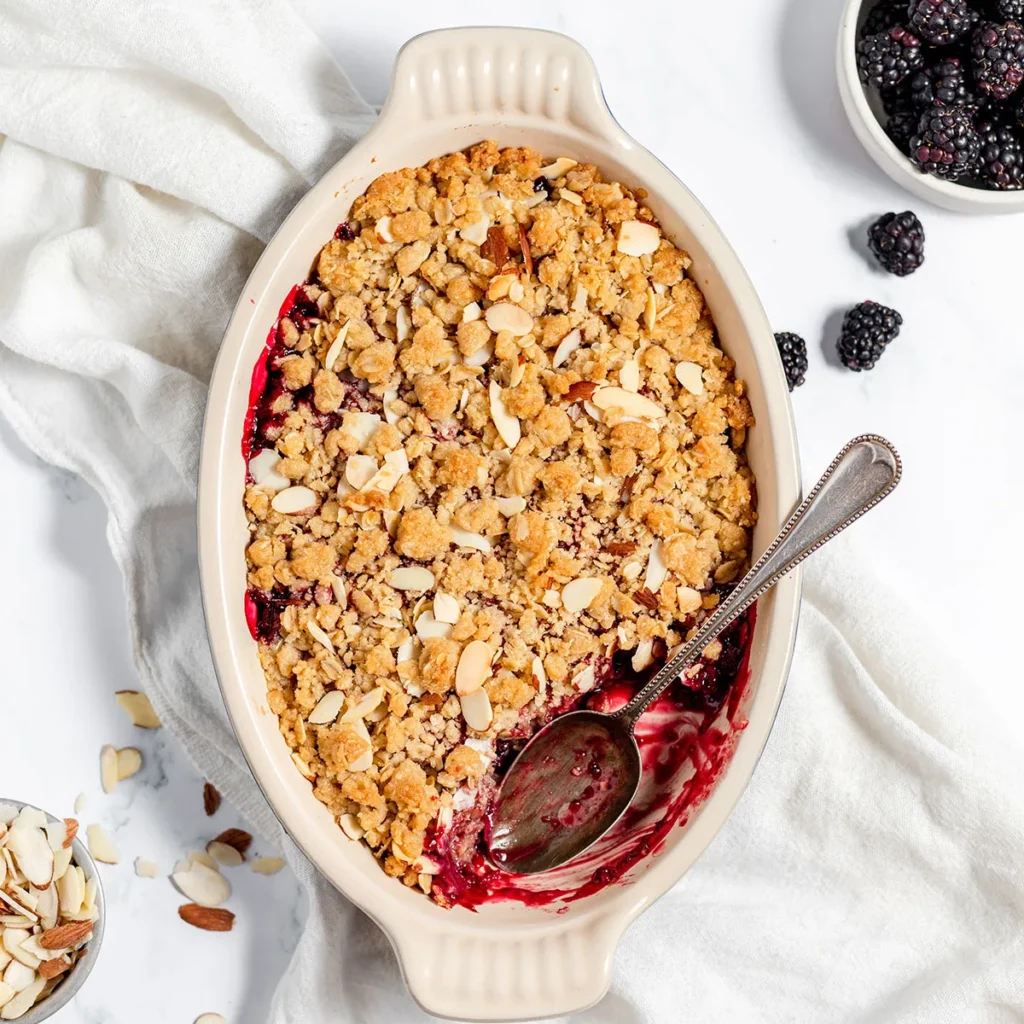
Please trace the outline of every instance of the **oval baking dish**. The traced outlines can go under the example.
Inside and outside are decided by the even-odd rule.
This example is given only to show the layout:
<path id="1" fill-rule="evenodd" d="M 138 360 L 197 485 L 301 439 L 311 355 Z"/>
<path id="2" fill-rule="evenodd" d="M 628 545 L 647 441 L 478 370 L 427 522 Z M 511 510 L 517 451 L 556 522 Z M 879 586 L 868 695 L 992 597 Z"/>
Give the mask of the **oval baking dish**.
<path id="1" fill-rule="evenodd" d="M 793 573 L 760 603 L 751 648 L 746 714 L 750 725 L 737 738 L 735 752 L 710 795 L 654 856 L 641 860 L 620 883 L 555 909 L 498 903 L 445 910 L 386 876 L 365 846 L 345 841 L 332 817 L 297 771 L 266 703 L 266 682 L 245 617 L 247 525 L 242 500 L 245 472 L 241 444 L 252 373 L 285 297 L 296 283 L 304 281 L 317 254 L 355 200 L 381 172 L 413 166 L 487 138 L 596 164 L 609 176 L 644 188 L 666 234 L 692 255 L 692 275 L 703 290 L 719 331 L 720 342 L 747 383 L 757 425 L 749 432 L 748 458 L 757 479 L 760 520 L 753 539 L 756 558 L 800 499 L 799 468 L 787 387 L 769 326 L 747 275 L 709 215 L 674 176 L 620 128 L 606 106 L 592 59 L 575 41 L 553 33 L 526 29 L 470 28 L 430 32 L 405 44 L 396 61 L 390 93 L 377 125 L 299 203 L 257 263 L 229 323 L 211 384 L 203 442 L 199 495 L 199 533 L 203 596 L 214 660 L 229 714 L 254 774 L 284 827 L 329 880 L 380 925 L 394 945 L 409 992 L 433 1015 L 488 1021 L 518 1020 L 570 1013 L 597 1002 L 609 987 L 614 949 L 627 924 L 684 875 L 719 830 L 749 779 L 770 731 L 788 671 L 798 616 L 800 577 Z"/>

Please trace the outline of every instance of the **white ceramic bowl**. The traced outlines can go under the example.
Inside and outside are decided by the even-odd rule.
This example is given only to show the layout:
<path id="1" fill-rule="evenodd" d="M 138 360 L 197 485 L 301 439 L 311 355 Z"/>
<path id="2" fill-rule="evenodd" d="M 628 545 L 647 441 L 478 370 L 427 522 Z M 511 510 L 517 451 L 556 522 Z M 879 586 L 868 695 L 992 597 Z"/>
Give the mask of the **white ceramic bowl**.
<path id="1" fill-rule="evenodd" d="M 203 594 L 211 645 L 226 705 L 254 774 L 283 825 L 324 875 L 381 926 L 394 946 L 409 991 L 433 1015 L 493 1021 L 535 1018 L 577 1011 L 599 1000 L 609 986 L 614 949 L 627 924 L 683 876 L 718 831 L 746 785 L 769 733 L 786 680 L 797 623 L 800 577 L 793 573 L 760 603 L 752 649 L 747 728 L 712 794 L 656 856 L 639 863 L 625 881 L 571 904 L 562 912 L 507 903 L 447 911 L 385 876 L 365 846 L 347 841 L 296 770 L 265 699 L 265 682 L 243 612 L 247 526 L 242 503 L 245 470 L 241 440 L 253 368 L 290 287 L 306 279 L 317 253 L 370 181 L 382 172 L 422 163 L 485 138 L 596 163 L 610 176 L 646 187 L 665 232 L 693 256 L 692 273 L 706 295 L 725 347 L 746 382 L 758 425 L 750 431 L 748 454 L 757 479 L 760 514 L 754 547 L 763 550 L 800 499 L 799 467 L 788 393 L 773 336 L 748 277 L 707 212 L 664 166 L 626 134 L 610 116 L 591 57 L 575 42 L 557 34 L 524 29 L 469 28 L 432 32 L 409 41 L 397 58 L 389 98 L 375 127 L 298 204 L 256 266 L 231 319 L 213 376 L 205 425 L 199 495 L 199 534 Z"/>
<path id="2" fill-rule="evenodd" d="M 873 160 L 890 178 L 916 196 L 943 208 L 957 212 L 979 214 L 1012 213 L 1024 211 L 1024 191 L 1004 192 L 973 188 L 921 173 L 887 136 L 882 126 L 885 116 L 877 97 L 861 84 L 856 63 L 856 47 L 859 29 L 878 0 L 847 0 L 840 27 L 837 56 L 839 90 L 845 112 L 857 137 Z"/>

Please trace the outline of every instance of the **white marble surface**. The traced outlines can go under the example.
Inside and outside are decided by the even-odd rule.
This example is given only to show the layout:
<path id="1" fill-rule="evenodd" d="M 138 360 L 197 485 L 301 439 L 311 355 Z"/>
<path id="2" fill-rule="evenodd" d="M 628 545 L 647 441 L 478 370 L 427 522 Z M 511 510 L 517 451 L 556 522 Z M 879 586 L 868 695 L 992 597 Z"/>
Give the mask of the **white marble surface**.
<path id="1" fill-rule="evenodd" d="M 807 475 L 815 477 L 843 442 L 863 430 L 886 433 L 903 452 L 907 476 L 896 497 L 856 528 L 864 554 L 948 644 L 963 637 L 964 679 L 991 720 L 995 741 L 1020 743 L 1011 726 L 1024 710 L 1014 645 L 1021 605 L 1013 584 L 1024 568 L 1018 536 L 1022 493 L 1016 423 L 1024 401 L 1024 340 L 1021 327 L 1022 218 L 966 218 L 912 202 L 872 166 L 845 124 L 834 85 L 833 44 L 840 0 L 747 0 L 723 20 L 720 4 L 637 0 L 629 5 L 523 0 L 513 8 L 450 2 L 443 6 L 408 1 L 340 7 L 336 0 L 304 0 L 303 11 L 370 101 L 382 102 L 393 55 L 405 37 L 443 24 L 513 22 L 565 31 L 583 41 L 598 62 L 610 106 L 626 128 L 672 167 L 712 211 L 748 267 L 776 329 L 803 333 L 812 352 L 807 384 L 793 397 Z M 39 463 L 0 425 L 0 473 L 7 512 L 0 536 L 0 612 L 6 651 L 0 692 L 23 708 L 19 728 L 0 747 L 0 798 L 24 798 L 66 815 L 80 791 L 90 798 L 81 818 L 110 827 L 122 851 L 123 864 L 103 871 L 110 909 L 104 955 L 79 999 L 53 1019 L 64 1024 L 189 1024 L 202 1012 L 218 1010 L 235 1024 L 260 1022 L 300 927 L 300 893 L 287 872 L 270 880 L 233 869 L 238 926 L 231 935 L 204 935 L 179 923 L 174 910 L 181 901 L 166 879 L 138 880 L 130 864 L 137 855 L 157 860 L 166 872 L 176 860 L 220 829 L 241 823 L 226 804 L 211 822 L 202 814 L 201 779 L 165 734 L 135 731 L 113 701 L 113 691 L 135 686 L 118 575 L 104 544 L 104 510 L 86 485 Z M 839 312 L 866 297 L 894 305 L 905 315 L 905 329 L 873 373 L 853 376 L 833 359 Z M 875 272 L 858 245 L 863 226 L 873 215 L 910 206 L 919 211 L 928 231 L 928 263 L 905 282 Z M 99 788 L 98 753 L 106 742 L 143 748 L 144 772 L 105 797 Z"/>

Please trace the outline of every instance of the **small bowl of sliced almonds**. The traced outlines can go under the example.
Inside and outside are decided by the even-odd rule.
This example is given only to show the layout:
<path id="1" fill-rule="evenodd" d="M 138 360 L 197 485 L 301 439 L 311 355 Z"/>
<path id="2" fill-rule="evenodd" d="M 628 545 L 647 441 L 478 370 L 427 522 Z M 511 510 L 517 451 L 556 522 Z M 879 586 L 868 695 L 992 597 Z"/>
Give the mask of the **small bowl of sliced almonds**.
<path id="1" fill-rule="evenodd" d="M 25 1024 L 39 1024 L 69 1002 L 83 985 L 95 962 L 102 942 L 105 918 L 103 892 L 95 862 L 82 842 L 77 839 L 78 823 L 74 818 L 61 819 L 22 801 L 0 800 L 0 1020 L 18 1020 Z"/>

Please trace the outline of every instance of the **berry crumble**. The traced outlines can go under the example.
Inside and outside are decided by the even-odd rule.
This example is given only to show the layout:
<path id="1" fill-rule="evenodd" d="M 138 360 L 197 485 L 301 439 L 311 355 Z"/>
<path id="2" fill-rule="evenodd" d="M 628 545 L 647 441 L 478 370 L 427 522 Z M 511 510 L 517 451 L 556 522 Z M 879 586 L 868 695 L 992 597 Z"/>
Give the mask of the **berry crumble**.
<path id="1" fill-rule="evenodd" d="M 594 166 L 488 142 L 374 180 L 320 252 L 309 280 L 289 294 L 254 374 L 244 447 L 249 470 L 244 501 L 249 522 L 247 615 L 267 680 L 269 701 L 296 764 L 349 839 L 366 843 L 388 873 L 445 905 L 475 905 L 490 895 L 527 899 L 517 881 L 487 863 L 480 849 L 488 802 L 516 750 L 545 722 L 572 707 L 622 702 L 705 617 L 748 564 L 757 493 L 743 450 L 753 418 L 744 385 L 720 347 L 701 289 L 687 273 L 691 258 L 664 236 L 642 190 L 604 179 Z M 742 620 L 654 707 L 645 733 L 654 786 L 671 776 L 678 783 L 669 802 L 647 794 L 631 821 L 644 840 L 615 856 L 622 870 L 660 842 L 658 830 L 700 800 L 730 750 L 726 735 L 744 725 L 737 710 L 752 616 Z M 623 871 L 595 861 L 589 886 L 607 884 Z"/>

